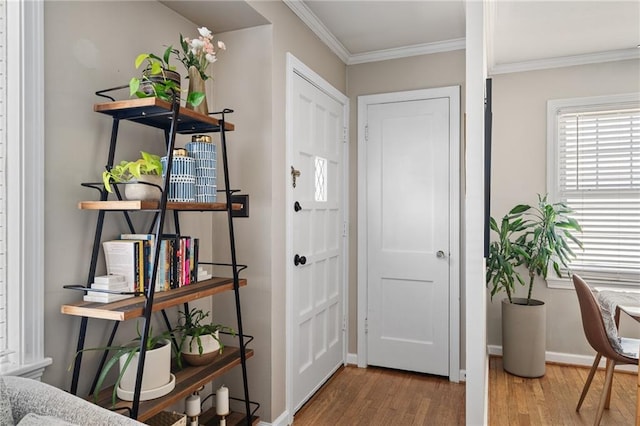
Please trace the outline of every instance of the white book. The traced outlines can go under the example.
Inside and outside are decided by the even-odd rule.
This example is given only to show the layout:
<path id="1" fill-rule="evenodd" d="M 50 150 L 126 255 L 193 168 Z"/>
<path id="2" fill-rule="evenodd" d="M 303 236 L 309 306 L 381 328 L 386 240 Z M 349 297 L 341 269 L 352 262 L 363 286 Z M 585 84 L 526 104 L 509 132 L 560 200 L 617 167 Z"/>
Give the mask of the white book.
<path id="1" fill-rule="evenodd" d="M 91 286 L 92 289 L 102 290 L 123 291 L 123 292 L 130 291 L 127 283 L 124 279 L 122 282 L 115 284 L 109 284 L 93 283 Z"/>
<path id="2" fill-rule="evenodd" d="M 141 269 L 139 264 L 140 258 L 140 254 L 139 249 L 142 243 L 137 240 L 111 240 L 102 242 L 104 251 L 106 268 L 109 275 L 117 274 L 125 276 L 129 291 L 139 291 Z"/>
<path id="3" fill-rule="evenodd" d="M 126 295 L 108 294 L 104 293 L 88 292 L 90 293 L 94 293 L 94 295 L 86 294 L 88 295 L 83 296 L 83 300 L 87 302 L 91 302 L 108 303 L 117 301 L 125 299 L 132 297 L 131 295 Z"/>
<path id="4" fill-rule="evenodd" d="M 126 278 L 124 275 L 112 274 L 110 275 L 96 276 L 94 279 L 94 284 L 103 284 L 112 285 L 121 284 L 121 285 L 126 283 Z"/>

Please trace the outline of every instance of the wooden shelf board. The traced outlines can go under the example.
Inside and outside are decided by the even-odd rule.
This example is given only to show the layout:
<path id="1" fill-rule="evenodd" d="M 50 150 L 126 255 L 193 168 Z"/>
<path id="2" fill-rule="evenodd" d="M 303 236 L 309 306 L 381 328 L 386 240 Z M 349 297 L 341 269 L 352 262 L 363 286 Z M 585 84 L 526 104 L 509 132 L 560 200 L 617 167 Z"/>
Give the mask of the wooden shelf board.
<path id="1" fill-rule="evenodd" d="M 80 201 L 77 208 L 84 210 L 101 210 L 124 211 L 147 210 L 159 210 L 159 201 L 137 200 L 133 201 L 125 200 L 123 201 Z M 225 202 L 208 203 L 174 202 L 167 202 L 167 210 L 186 211 L 226 211 L 227 206 Z M 232 203 L 232 210 L 242 210 L 243 204 L 241 203 Z"/>
<path id="2" fill-rule="evenodd" d="M 215 406 L 202 414 L 198 419 L 200 425 L 207 426 L 219 426 L 220 422 L 220 417 L 216 413 Z M 226 417 L 226 426 L 246 426 L 246 413 L 232 412 Z M 251 424 L 255 426 L 259 424 L 259 417 L 253 416 L 251 420 Z"/>
<path id="3" fill-rule="evenodd" d="M 61 310 L 63 314 L 92 318 L 121 321 L 142 317 L 144 311 L 145 297 L 140 296 L 109 303 L 86 302 L 80 301 L 75 303 L 62 305 Z M 201 298 L 206 297 L 233 289 L 233 279 L 216 277 L 211 279 L 164 292 L 158 292 L 154 294 L 153 312 L 165 309 Z M 239 279 L 240 287 L 247 285 L 246 279 Z"/>
<path id="4" fill-rule="evenodd" d="M 210 382 L 217 377 L 225 373 L 241 363 L 240 352 L 239 348 L 235 347 L 225 346 L 224 352 L 220 355 L 210 364 L 203 366 L 186 366 L 180 370 L 173 371 L 176 377 L 176 383 L 175 387 L 169 394 L 159 398 L 147 401 L 140 401 L 137 420 L 143 422 L 175 403 L 186 398 L 196 389 Z M 94 401 L 92 395 L 86 399 L 108 409 L 121 409 L 127 407 L 132 407 L 132 402 L 119 400 L 112 407 L 112 399 L 113 385 L 111 387 L 104 389 L 98 394 L 98 400 Z M 254 353 L 252 349 L 246 349 L 246 359 L 251 358 Z"/>
<path id="5" fill-rule="evenodd" d="M 137 122 L 154 127 L 164 129 L 169 129 L 171 124 L 171 103 L 157 98 L 140 98 L 125 100 L 94 104 L 94 111 L 109 115 L 115 118 Z M 180 107 L 176 132 L 182 134 L 187 134 L 213 132 L 220 131 L 220 120 L 212 116 L 201 114 L 184 107 Z M 235 127 L 232 123 L 225 121 L 225 131 L 233 131 Z"/>

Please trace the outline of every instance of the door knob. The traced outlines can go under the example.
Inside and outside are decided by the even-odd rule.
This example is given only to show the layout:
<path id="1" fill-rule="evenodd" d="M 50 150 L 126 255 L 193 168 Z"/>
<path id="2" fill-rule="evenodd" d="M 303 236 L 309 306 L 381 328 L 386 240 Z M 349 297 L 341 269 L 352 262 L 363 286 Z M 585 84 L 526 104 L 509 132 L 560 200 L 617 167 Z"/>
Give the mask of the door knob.
<path id="1" fill-rule="evenodd" d="M 297 212 L 301 210 L 302 208 L 299 202 L 297 201 L 295 201 L 294 206 L 294 211 Z"/>
<path id="2" fill-rule="evenodd" d="M 307 259 L 306 258 L 305 256 L 299 256 L 297 253 L 294 257 L 294 265 L 297 266 L 301 264 L 302 265 L 306 264 Z"/>
<path id="3" fill-rule="evenodd" d="M 442 250 L 438 250 L 436 254 L 438 258 L 444 258 L 446 257 L 444 252 Z"/>

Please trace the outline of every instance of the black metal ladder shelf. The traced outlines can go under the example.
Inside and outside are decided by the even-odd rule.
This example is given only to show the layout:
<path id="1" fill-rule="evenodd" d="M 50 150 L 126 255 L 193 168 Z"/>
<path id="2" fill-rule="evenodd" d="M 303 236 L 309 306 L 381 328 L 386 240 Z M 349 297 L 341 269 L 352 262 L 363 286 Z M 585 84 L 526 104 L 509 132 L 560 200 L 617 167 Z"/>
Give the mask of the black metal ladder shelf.
<path id="1" fill-rule="evenodd" d="M 116 188 L 117 201 L 108 201 L 108 191 L 101 184 L 87 183 L 82 185 L 96 189 L 100 192 L 100 200 L 79 203 L 81 209 L 98 210 L 98 215 L 88 276 L 86 286 L 76 285 L 64 286 L 71 289 L 85 291 L 90 289 L 95 277 L 105 218 L 105 214 L 110 211 L 118 211 L 123 213 L 131 233 L 136 233 L 128 213 L 135 211 L 154 211 L 150 232 L 160 241 L 168 211 L 173 211 L 174 227 L 179 235 L 178 211 L 227 211 L 231 262 L 226 264 L 209 264 L 231 266 L 231 278 L 214 278 L 155 295 L 155 285 L 150 285 L 141 296 L 105 304 L 85 302 L 63 305 L 61 309 L 63 313 L 81 317 L 71 387 L 70 392 L 77 395 L 85 339 L 90 318 L 115 321 L 108 341 L 109 345 L 113 342 L 120 322 L 132 318 L 142 318 L 144 322 L 140 341 L 139 362 L 133 400 L 130 404 L 120 401 L 115 408 L 128 410 L 132 418 L 143 421 L 237 365 L 242 369 L 243 389 L 244 413 L 240 418 L 239 423 L 251 424 L 258 420 L 255 414 L 257 403 L 250 400 L 249 395 L 246 360 L 253 356 L 253 351 L 246 346 L 253 338 L 244 334 L 240 300 L 240 290 L 247 282 L 238 275 L 246 266 L 238 263 L 236 253 L 233 212 L 244 207 L 232 202 L 232 194 L 237 191 L 231 189 L 229 178 L 226 132 L 234 130 L 234 125 L 226 121 L 225 115 L 234 112 L 228 109 L 206 116 L 180 106 L 178 99 L 168 102 L 155 98 L 147 98 L 117 101 L 103 94 L 111 89 L 95 93 L 112 101 L 94 105 L 94 111 L 111 116 L 113 120 L 108 157 L 106 166 L 107 170 L 113 167 L 120 120 L 126 120 L 164 130 L 167 153 L 167 168 L 164 179 L 164 188 L 169 188 L 176 134 L 220 133 L 220 145 L 223 165 L 224 191 L 226 200 L 222 203 L 168 203 L 168 190 L 163 190 L 160 202 L 136 202 L 124 201 Z M 146 347 L 153 312 L 161 311 L 168 329 L 170 325 L 165 309 L 219 293 L 225 291 L 234 291 L 237 322 L 238 347 L 229 349 L 209 366 L 198 368 L 197 379 L 191 379 L 193 375 L 186 370 L 175 373 L 186 381 L 180 386 L 182 390 L 154 400 L 141 402 L 140 397 Z M 159 263 L 160 244 L 156 244 L 153 256 L 153 266 Z M 157 267 L 152 267 L 151 284 L 156 281 Z M 102 364 L 108 355 L 104 352 Z M 91 392 L 95 390 L 95 380 Z"/>

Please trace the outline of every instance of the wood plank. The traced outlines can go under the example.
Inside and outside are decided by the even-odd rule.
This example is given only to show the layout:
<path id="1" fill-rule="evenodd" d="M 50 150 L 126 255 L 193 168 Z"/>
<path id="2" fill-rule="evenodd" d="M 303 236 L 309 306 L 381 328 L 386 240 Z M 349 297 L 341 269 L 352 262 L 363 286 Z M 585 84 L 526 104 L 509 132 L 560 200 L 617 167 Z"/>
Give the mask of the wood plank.
<path id="1" fill-rule="evenodd" d="M 139 200 L 129 200 L 115 201 L 82 201 L 78 203 L 78 208 L 84 210 L 99 210 L 122 211 L 149 210 L 159 210 L 159 201 Z M 188 211 L 226 211 L 227 206 L 225 202 L 207 203 L 183 202 L 167 202 L 167 210 Z M 242 210 L 243 204 L 241 203 L 232 203 L 232 210 Z"/>
<path id="2" fill-rule="evenodd" d="M 145 300 L 144 296 L 139 296 L 110 303 L 101 303 L 80 301 L 75 303 L 62 305 L 61 310 L 63 314 L 85 317 L 121 321 L 136 318 L 143 316 Z M 227 291 L 233 290 L 233 278 L 214 278 L 167 291 L 155 293 L 152 311 L 154 312 L 165 309 L 201 298 L 210 296 Z M 247 285 L 246 279 L 239 279 L 240 288 Z"/>
<path id="3" fill-rule="evenodd" d="M 116 118 L 140 122 L 154 127 L 163 128 L 169 128 L 170 124 L 166 117 L 170 116 L 172 106 L 169 102 L 156 98 L 140 98 L 101 103 L 94 105 L 94 111 L 112 116 Z M 179 111 L 178 122 L 179 120 L 178 133 L 192 133 L 199 130 L 202 132 L 208 131 L 206 127 L 210 127 L 209 131 L 213 131 L 220 126 L 220 120 L 212 116 L 199 113 L 181 106 Z M 236 127 L 231 123 L 225 120 L 225 131 L 233 131 Z M 202 125 L 206 126 L 204 129 Z"/>
<path id="4" fill-rule="evenodd" d="M 377 425 L 451 425 L 481 424 L 483 419 L 465 419 L 465 384 L 450 383 L 446 378 L 372 367 L 364 369 L 348 366 L 339 370 L 295 415 L 294 426 Z M 593 425 L 603 382 L 604 370 L 597 373 L 580 413 L 574 410 L 588 371 L 588 367 L 548 364 L 545 376 L 533 379 L 524 379 L 506 373 L 502 368 L 502 360 L 498 357 L 491 357 L 489 375 L 489 424 L 493 426 L 530 425 Z M 602 424 L 631 425 L 635 422 L 636 387 L 640 386 L 637 375 L 620 372 L 615 374 L 611 409 L 605 411 Z"/>
<path id="5" fill-rule="evenodd" d="M 225 346 L 224 352 L 211 363 L 204 366 L 187 366 L 180 370 L 172 370 L 176 378 L 176 386 L 169 394 L 159 398 L 147 401 L 141 401 L 139 407 L 138 420 L 142 422 L 152 417 L 166 408 L 182 400 L 191 394 L 193 390 L 205 385 L 228 371 L 234 367 L 240 364 L 240 351 L 238 347 Z M 94 400 L 92 395 L 86 399 L 99 405 L 111 409 L 132 408 L 132 402 L 119 400 L 112 406 L 112 398 L 113 386 L 102 390 L 98 395 L 97 401 Z M 253 357 L 254 353 L 252 349 L 246 349 L 246 359 Z"/>

